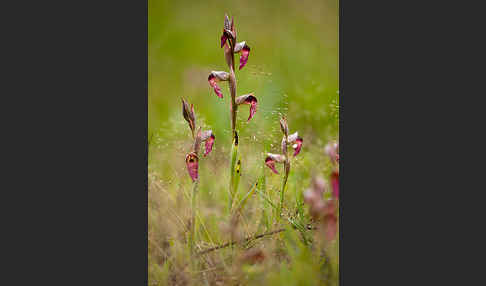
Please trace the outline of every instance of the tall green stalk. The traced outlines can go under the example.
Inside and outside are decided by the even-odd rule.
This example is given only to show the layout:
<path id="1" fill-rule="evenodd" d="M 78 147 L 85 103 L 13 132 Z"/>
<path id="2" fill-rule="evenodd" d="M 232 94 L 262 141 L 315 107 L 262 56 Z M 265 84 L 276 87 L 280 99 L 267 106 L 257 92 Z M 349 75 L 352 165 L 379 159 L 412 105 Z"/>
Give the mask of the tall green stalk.
<path id="1" fill-rule="evenodd" d="M 191 254 L 195 252 L 194 249 L 194 245 L 196 234 L 197 229 L 196 224 L 196 200 L 198 189 L 199 180 L 197 180 L 193 182 L 193 186 L 191 194 L 191 226 L 189 242 L 189 246 Z"/>

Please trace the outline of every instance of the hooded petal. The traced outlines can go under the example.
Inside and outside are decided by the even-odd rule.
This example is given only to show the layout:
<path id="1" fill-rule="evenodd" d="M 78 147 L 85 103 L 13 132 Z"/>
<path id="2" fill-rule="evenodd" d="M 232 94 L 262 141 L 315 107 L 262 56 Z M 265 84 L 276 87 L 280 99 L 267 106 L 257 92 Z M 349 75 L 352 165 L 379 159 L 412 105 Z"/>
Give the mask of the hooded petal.
<path id="1" fill-rule="evenodd" d="M 273 158 L 267 157 L 265 160 L 266 167 L 267 165 L 275 174 L 279 174 L 275 167 L 275 160 L 271 159 Z"/>
<path id="2" fill-rule="evenodd" d="M 206 140 L 205 145 L 205 151 L 204 156 L 205 156 L 211 152 L 212 151 L 213 143 L 214 145 L 215 138 L 214 134 L 211 133 L 210 137 Z"/>
<path id="3" fill-rule="evenodd" d="M 186 166 L 189 174 L 192 180 L 195 181 L 198 179 L 198 156 L 193 152 L 192 152 L 186 155 Z"/>
<path id="4" fill-rule="evenodd" d="M 240 58 L 240 63 L 239 70 L 241 70 L 246 64 L 247 63 L 250 51 L 250 47 L 246 45 L 242 48 Z"/>
<path id="5" fill-rule="evenodd" d="M 255 114 L 257 109 L 258 103 L 257 98 L 252 94 L 254 93 L 249 93 L 251 94 L 248 94 L 240 96 L 235 100 L 236 104 L 240 105 L 241 104 L 249 104 L 250 106 L 250 112 L 248 120 L 249 122 L 251 119 Z"/>
<path id="6" fill-rule="evenodd" d="M 292 146 L 294 150 L 295 150 L 293 155 L 294 157 L 298 155 L 300 152 L 302 146 L 303 140 L 303 138 L 299 137 L 294 141 L 297 142 L 293 145 Z"/>
<path id="7" fill-rule="evenodd" d="M 289 135 L 288 138 L 288 143 L 293 143 L 299 138 L 298 133 L 299 132 L 295 132 L 295 133 Z"/>

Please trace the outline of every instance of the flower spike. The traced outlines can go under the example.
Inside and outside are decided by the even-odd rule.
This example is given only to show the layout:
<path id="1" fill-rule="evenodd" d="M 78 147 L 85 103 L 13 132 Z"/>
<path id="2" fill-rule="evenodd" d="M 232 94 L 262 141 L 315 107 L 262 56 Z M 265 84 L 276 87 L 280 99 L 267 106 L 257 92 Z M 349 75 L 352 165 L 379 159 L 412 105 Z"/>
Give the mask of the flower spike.
<path id="1" fill-rule="evenodd" d="M 248 120 L 249 122 L 256 112 L 258 103 L 257 98 L 252 94 L 254 93 L 250 93 L 250 94 L 239 96 L 235 101 L 237 105 L 245 104 L 249 104 L 250 106 L 250 112 L 247 122 Z"/>

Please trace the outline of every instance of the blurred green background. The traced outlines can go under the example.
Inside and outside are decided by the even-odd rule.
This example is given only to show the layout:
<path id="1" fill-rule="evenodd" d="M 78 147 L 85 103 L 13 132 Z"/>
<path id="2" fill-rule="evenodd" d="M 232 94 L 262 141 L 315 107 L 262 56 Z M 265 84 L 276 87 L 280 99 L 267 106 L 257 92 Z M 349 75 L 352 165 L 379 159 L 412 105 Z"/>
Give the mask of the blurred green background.
<path id="1" fill-rule="evenodd" d="M 149 0 L 149 25 L 148 29 L 149 75 L 148 81 L 149 91 L 149 137 L 155 133 L 168 139 L 172 136 L 159 129 L 172 120 L 182 120 L 180 97 L 184 98 L 195 105 L 196 112 L 217 134 L 219 142 L 228 143 L 230 139 L 229 94 L 227 83 L 220 83 L 224 96 L 223 101 L 212 94 L 206 78 L 212 70 L 228 70 L 219 44 L 225 13 L 235 17 L 238 41 L 245 40 L 251 48 L 248 64 L 241 71 L 237 71 L 238 95 L 254 92 L 259 101 L 259 109 L 250 123 L 243 123 L 248 116 L 248 107 L 239 108 L 239 130 L 244 135 L 249 135 L 248 131 L 264 131 L 274 127 L 278 128 L 278 113 L 287 114 L 291 131 L 298 130 L 300 134 L 311 134 L 313 138 L 325 139 L 330 136 L 336 136 L 338 129 L 338 22 L 338 0 L 310 1 L 303 0 L 261 1 L 185 1 Z"/>

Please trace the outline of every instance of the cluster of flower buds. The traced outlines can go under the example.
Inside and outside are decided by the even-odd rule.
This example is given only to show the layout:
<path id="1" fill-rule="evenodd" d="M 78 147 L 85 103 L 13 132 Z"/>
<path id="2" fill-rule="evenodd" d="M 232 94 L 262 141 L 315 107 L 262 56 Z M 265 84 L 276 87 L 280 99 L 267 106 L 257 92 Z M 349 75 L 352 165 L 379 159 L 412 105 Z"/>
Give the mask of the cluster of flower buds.
<path id="1" fill-rule="evenodd" d="M 225 54 L 227 61 L 233 61 L 228 59 L 230 55 L 232 59 L 232 53 L 240 53 L 240 63 L 239 67 L 240 71 L 246 64 L 249 56 L 250 51 L 250 47 L 243 41 L 238 43 L 236 40 L 237 39 L 236 35 L 237 35 L 234 24 L 234 19 L 233 17 L 230 23 L 228 16 L 226 14 L 224 24 L 223 33 L 221 37 L 221 48 L 225 47 L 224 48 Z M 229 47 L 227 43 L 228 43 L 229 41 Z"/>
<path id="2" fill-rule="evenodd" d="M 250 113 L 248 121 L 253 117 L 256 112 L 258 102 L 256 97 L 252 93 L 245 95 L 236 98 L 236 80 L 234 77 L 234 59 L 233 55 L 240 53 L 240 63 L 239 68 L 240 70 L 247 64 L 250 48 L 244 41 L 238 43 L 236 40 L 236 31 L 234 25 L 234 18 L 230 21 L 227 15 L 225 15 L 223 33 L 221 37 L 221 47 L 224 48 L 225 58 L 230 69 L 231 74 L 224 71 L 212 71 L 208 77 L 208 81 L 215 93 L 220 98 L 224 98 L 221 89 L 218 85 L 218 82 L 225 81 L 229 81 L 230 91 L 232 94 L 232 99 L 236 105 L 246 104 L 250 104 Z"/>
<path id="3" fill-rule="evenodd" d="M 198 179 L 198 174 L 199 152 L 201 143 L 205 141 L 205 149 L 204 156 L 208 155 L 212 150 L 213 145 L 215 140 L 215 136 L 211 130 L 203 131 L 200 126 L 195 136 L 194 137 L 194 133 L 196 128 L 196 122 L 194 110 L 194 107 L 191 103 L 190 108 L 188 103 L 182 98 L 182 111 L 184 119 L 188 122 L 190 128 L 194 139 L 194 147 L 192 151 L 186 155 L 186 166 L 189 174 L 192 180 L 195 181 Z"/>
<path id="4" fill-rule="evenodd" d="M 313 219 L 317 222 L 321 223 L 325 234 L 326 239 L 331 240 L 335 237 L 337 230 L 338 217 L 337 216 L 337 197 L 333 197 L 326 201 L 323 199 L 323 195 L 326 190 L 326 182 L 323 178 L 319 177 L 315 177 L 310 188 L 304 192 L 304 202 L 309 205 L 309 212 Z"/>
<path id="5" fill-rule="evenodd" d="M 300 137 L 297 132 L 289 135 L 288 124 L 286 118 L 282 117 L 280 120 L 280 125 L 283 135 L 281 146 L 282 154 L 267 153 L 267 156 L 265 160 L 265 164 L 276 174 L 279 172 L 275 169 L 275 163 L 282 163 L 289 164 L 289 161 L 287 157 L 287 149 L 289 145 L 294 149 L 294 157 L 298 155 L 302 147 L 303 142 L 303 138 Z"/>

